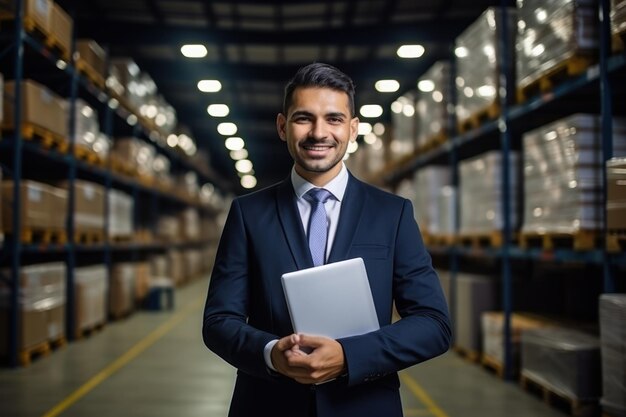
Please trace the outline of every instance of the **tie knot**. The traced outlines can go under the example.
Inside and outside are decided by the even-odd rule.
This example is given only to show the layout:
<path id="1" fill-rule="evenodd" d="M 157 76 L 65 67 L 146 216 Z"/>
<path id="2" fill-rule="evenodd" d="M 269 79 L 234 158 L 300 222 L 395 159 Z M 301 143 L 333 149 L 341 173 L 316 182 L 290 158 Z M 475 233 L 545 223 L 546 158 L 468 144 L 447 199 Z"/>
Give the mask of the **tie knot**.
<path id="1" fill-rule="evenodd" d="M 313 188 L 306 193 L 304 197 L 312 203 L 320 203 L 324 204 L 332 195 L 329 191 L 323 188 Z"/>

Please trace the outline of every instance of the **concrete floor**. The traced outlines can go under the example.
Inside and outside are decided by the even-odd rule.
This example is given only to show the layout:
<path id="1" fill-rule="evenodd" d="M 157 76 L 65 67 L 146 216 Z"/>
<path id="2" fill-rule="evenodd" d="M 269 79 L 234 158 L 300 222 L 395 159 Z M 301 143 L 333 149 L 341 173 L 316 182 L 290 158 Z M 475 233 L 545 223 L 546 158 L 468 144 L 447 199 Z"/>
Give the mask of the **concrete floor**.
<path id="1" fill-rule="evenodd" d="M 103 330 L 83 340 L 73 342 L 46 357 L 37 359 L 27 368 L 0 369 L 0 416 L 5 417 L 85 417 L 115 416 L 134 417 L 226 417 L 234 380 L 234 369 L 205 348 L 200 337 L 201 314 L 208 280 L 202 279 L 176 291 L 176 310 L 167 312 L 139 312 L 124 320 L 107 324 Z M 538 398 L 521 390 L 517 384 L 503 382 L 477 365 L 469 363 L 451 352 L 441 357 L 402 372 L 402 396 L 406 417 L 423 416 L 446 417 L 563 417 L 563 413 L 546 405 Z"/>

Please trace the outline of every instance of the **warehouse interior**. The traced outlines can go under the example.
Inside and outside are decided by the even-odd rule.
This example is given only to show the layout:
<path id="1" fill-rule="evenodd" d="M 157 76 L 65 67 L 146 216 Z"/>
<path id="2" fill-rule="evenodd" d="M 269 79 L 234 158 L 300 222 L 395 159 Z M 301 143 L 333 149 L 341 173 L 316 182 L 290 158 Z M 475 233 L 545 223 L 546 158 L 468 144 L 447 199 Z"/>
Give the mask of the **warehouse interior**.
<path id="1" fill-rule="evenodd" d="M 359 135 L 343 160 L 352 175 L 409 200 L 447 299 L 454 328 L 453 348 L 446 354 L 400 372 L 405 416 L 626 416 L 626 0 L 481 1 L 341 0 L 250 1 L 154 0 L 0 0 L 0 70 L 2 85 L 0 159 L 0 413 L 4 416 L 82 416 L 87 415 L 166 416 L 227 416 L 236 371 L 204 346 L 200 329 L 202 309 L 223 224 L 233 199 L 286 179 L 294 162 L 276 132 L 276 115 L 282 111 L 284 86 L 298 68 L 312 62 L 326 62 L 339 68 L 355 80 Z"/>

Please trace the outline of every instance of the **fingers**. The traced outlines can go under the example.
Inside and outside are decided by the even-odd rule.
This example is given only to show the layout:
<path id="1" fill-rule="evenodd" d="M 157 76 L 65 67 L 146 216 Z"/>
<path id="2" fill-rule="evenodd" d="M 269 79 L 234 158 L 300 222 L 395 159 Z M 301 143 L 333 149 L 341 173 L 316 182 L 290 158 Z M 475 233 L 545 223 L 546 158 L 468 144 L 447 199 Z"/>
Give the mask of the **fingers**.
<path id="1" fill-rule="evenodd" d="M 286 336 L 280 339 L 279 340 L 276 344 L 276 348 L 281 351 L 283 352 L 293 348 L 294 346 L 298 345 L 300 338 L 300 336 L 296 334 L 291 334 L 293 335 Z"/>

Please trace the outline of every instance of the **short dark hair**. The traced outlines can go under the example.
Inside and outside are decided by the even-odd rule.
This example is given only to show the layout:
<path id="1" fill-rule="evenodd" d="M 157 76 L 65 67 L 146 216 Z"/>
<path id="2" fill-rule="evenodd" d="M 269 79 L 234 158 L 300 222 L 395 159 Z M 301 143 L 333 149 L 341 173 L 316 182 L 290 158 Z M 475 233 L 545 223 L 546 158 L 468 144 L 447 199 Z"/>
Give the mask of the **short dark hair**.
<path id="1" fill-rule="evenodd" d="M 283 113 L 287 115 L 288 110 L 292 103 L 293 94 L 296 88 L 301 87 L 312 87 L 329 88 L 344 92 L 348 95 L 350 110 L 352 118 L 356 115 L 354 102 L 355 86 L 351 78 L 335 67 L 324 63 L 313 63 L 300 68 L 294 76 L 285 87 L 283 106 Z"/>

